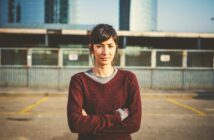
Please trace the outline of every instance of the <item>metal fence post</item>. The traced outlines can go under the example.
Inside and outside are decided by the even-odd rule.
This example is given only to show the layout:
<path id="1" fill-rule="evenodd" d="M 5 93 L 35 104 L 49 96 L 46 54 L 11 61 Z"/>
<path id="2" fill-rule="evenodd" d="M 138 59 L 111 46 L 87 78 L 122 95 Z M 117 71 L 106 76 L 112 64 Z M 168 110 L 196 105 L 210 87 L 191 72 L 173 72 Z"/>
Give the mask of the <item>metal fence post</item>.
<path id="1" fill-rule="evenodd" d="M 187 66 L 187 50 L 183 50 L 182 53 L 182 69 L 183 67 L 182 72 L 182 89 L 185 89 L 185 73 Z"/>
<path id="2" fill-rule="evenodd" d="M 125 63 L 126 59 L 125 61 L 125 56 L 126 54 L 125 49 L 121 49 L 119 50 L 120 52 L 120 67 L 124 68 L 126 64 Z"/>
<path id="3" fill-rule="evenodd" d="M 157 62 L 156 58 L 156 54 L 157 50 L 155 48 L 153 51 L 152 49 L 151 60 L 151 88 L 153 88 L 153 74 L 156 67 L 156 60 Z"/>
<path id="4" fill-rule="evenodd" d="M 63 67 L 63 50 L 64 49 L 60 48 L 58 50 L 58 65 L 59 67 Z"/>
<path id="5" fill-rule="evenodd" d="M 185 69 L 187 68 L 187 52 L 188 51 L 184 50 L 182 52 L 182 68 Z"/>
<path id="6" fill-rule="evenodd" d="M 152 56 L 151 61 L 151 68 L 156 68 L 156 50 L 152 50 L 152 53 L 151 58 Z"/>
<path id="7" fill-rule="evenodd" d="M 60 88 L 61 79 L 62 71 L 61 69 L 63 68 L 63 50 L 64 49 L 60 48 L 58 50 L 58 77 L 57 81 L 58 79 L 57 84 L 58 88 Z"/>
<path id="8" fill-rule="evenodd" d="M 32 48 L 28 48 L 30 49 L 27 49 L 27 66 L 30 67 L 32 66 Z"/>
<path id="9" fill-rule="evenodd" d="M 30 85 L 30 79 L 31 81 L 30 76 L 30 67 L 32 67 L 32 48 L 28 48 L 30 49 L 27 49 L 27 87 L 31 86 Z"/>

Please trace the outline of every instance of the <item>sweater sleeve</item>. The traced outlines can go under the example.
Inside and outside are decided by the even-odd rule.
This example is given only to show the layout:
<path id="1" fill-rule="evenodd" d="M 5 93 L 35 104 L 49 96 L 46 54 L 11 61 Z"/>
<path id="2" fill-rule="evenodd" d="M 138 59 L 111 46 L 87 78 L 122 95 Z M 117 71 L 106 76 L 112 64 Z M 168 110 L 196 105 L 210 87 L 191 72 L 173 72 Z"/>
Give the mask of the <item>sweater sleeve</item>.
<path id="1" fill-rule="evenodd" d="M 139 130 L 141 122 L 141 118 L 142 110 L 140 92 L 139 87 L 136 76 L 133 74 L 131 74 L 130 79 L 128 83 L 128 93 L 129 95 L 127 99 L 127 106 L 129 111 L 129 115 L 124 121 L 119 124 L 116 125 L 110 128 L 105 129 L 98 134 L 99 135 L 104 135 L 113 134 L 117 135 L 124 134 L 130 134 Z"/>
<path id="2" fill-rule="evenodd" d="M 117 112 L 101 115 L 91 115 L 83 116 L 82 113 L 83 105 L 84 101 L 83 90 L 80 78 L 77 76 L 73 76 L 70 81 L 69 92 L 67 106 L 67 113 L 68 123 L 69 127 L 72 132 L 77 133 L 85 134 L 92 133 L 94 134 L 104 129 L 110 128 L 116 124 L 119 124 L 121 121 L 120 114 Z"/>

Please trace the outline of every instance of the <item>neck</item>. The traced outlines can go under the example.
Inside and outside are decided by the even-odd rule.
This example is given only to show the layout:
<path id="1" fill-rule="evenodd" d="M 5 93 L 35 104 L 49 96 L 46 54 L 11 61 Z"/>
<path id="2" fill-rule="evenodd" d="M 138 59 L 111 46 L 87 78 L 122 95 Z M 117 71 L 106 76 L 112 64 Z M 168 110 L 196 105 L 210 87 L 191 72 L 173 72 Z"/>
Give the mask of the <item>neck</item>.
<path id="1" fill-rule="evenodd" d="M 112 65 L 108 65 L 100 67 L 94 66 L 93 71 L 95 75 L 102 77 L 107 77 L 112 75 L 114 71 L 114 69 Z"/>

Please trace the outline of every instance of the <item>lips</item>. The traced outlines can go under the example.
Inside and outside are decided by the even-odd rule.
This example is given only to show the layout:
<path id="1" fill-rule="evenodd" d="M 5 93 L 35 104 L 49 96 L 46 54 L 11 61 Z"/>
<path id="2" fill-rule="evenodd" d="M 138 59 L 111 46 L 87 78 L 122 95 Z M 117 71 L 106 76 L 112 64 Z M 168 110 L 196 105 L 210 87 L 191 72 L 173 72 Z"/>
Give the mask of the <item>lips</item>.
<path id="1" fill-rule="evenodd" d="M 109 59 L 107 58 L 101 58 L 101 60 L 105 61 Z"/>
<path id="2" fill-rule="evenodd" d="M 99 59 L 103 60 L 101 61 L 106 61 L 110 59 L 107 57 L 103 57 Z"/>

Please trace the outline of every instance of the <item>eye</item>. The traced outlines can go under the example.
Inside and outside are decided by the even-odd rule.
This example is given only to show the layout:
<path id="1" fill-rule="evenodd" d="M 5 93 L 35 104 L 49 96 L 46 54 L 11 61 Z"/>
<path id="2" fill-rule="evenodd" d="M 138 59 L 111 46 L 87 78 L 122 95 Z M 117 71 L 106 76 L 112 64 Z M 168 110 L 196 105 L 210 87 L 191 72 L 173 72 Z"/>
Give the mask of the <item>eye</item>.
<path id="1" fill-rule="evenodd" d="M 103 46 L 101 45 L 96 45 L 96 48 L 101 48 Z"/>
<path id="2" fill-rule="evenodd" d="M 110 48 L 113 48 L 115 46 L 111 44 L 107 46 Z"/>

